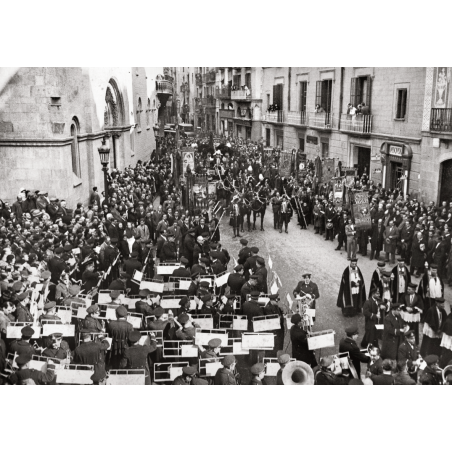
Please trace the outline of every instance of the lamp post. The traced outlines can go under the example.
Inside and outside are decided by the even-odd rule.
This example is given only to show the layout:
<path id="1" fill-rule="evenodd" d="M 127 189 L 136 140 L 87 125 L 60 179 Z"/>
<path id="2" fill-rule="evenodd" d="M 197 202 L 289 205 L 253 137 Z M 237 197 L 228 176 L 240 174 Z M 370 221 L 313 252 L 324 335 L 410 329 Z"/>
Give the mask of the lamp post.
<path id="1" fill-rule="evenodd" d="M 156 145 L 156 156 L 158 160 L 159 154 L 159 131 L 158 127 L 154 126 L 153 128 Z"/>
<path id="2" fill-rule="evenodd" d="M 107 179 L 109 159 L 110 152 L 110 148 L 106 145 L 105 137 L 103 137 L 102 144 L 102 146 L 98 148 L 98 150 L 102 166 L 103 166 L 102 170 L 104 173 L 104 188 L 106 204 L 108 205 L 108 183 Z"/>

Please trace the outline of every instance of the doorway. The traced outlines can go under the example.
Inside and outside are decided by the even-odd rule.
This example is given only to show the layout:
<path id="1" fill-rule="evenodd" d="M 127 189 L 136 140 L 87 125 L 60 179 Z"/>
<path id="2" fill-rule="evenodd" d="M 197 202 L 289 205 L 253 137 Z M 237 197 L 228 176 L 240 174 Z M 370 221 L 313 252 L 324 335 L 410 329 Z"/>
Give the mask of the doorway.
<path id="1" fill-rule="evenodd" d="M 357 157 L 356 162 L 354 166 L 358 169 L 358 176 L 360 177 L 364 174 L 369 175 L 370 164 L 371 156 L 371 149 L 366 147 L 355 146 L 355 152 L 357 153 Z"/>
<path id="2" fill-rule="evenodd" d="M 266 146 L 269 147 L 270 147 L 271 134 L 271 130 L 268 128 L 264 129 L 266 130 Z"/>
<path id="3" fill-rule="evenodd" d="M 452 159 L 443 162 L 442 165 L 440 187 L 440 198 L 439 202 L 441 203 L 445 201 L 449 202 L 452 197 Z"/>
<path id="4" fill-rule="evenodd" d="M 391 161 L 391 175 L 390 180 L 391 184 L 389 188 L 393 189 L 397 188 L 401 189 L 402 187 L 398 184 L 402 177 L 404 173 L 402 163 L 398 162 Z"/>

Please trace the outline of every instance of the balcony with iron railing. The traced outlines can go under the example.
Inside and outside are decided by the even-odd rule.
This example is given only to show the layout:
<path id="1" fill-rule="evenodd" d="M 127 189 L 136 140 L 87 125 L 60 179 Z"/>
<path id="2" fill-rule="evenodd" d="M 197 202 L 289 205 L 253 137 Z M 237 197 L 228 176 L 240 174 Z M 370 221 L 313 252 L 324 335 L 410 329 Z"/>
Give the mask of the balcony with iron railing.
<path id="1" fill-rule="evenodd" d="M 372 115 L 353 115 L 341 114 L 340 129 L 343 132 L 348 132 L 354 134 L 367 135 L 372 132 Z"/>
<path id="2" fill-rule="evenodd" d="M 156 93 L 159 94 L 168 94 L 172 95 L 173 93 L 173 83 L 167 80 L 157 80 L 156 83 Z"/>
<path id="3" fill-rule="evenodd" d="M 452 108 L 432 108 L 431 111 L 430 127 L 430 131 L 437 132 L 452 133 Z"/>
<path id="4" fill-rule="evenodd" d="M 297 113 L 291 112 L 287 113 L 286 122 L 289 124 L 295 125 L 306 126 L 308 125 L 308 116 L 306 111 L 302 112 L 295 112 Z"/>
<path id="5" fill-rule="evenodd" d="M 324 113 L 314 113 L 309 115 L 309 126 L 313 128 L 328 130 L 331 130 L 337 123 L 336 118 L 330 113 L 322 112 Z"/>
<path id="6" fill-rule="evenodd" d="M 218 86 L 215 91 L 215 97 L 218 99 L 230 99 L 231 97 L 231 87 L 229 86 L 228 86 L 220 88 Z"/>
<path id="7" fill-rule="evenodd" d="M 269 122 L 282 123 L 284 122 L 284 111 L 280 110 L 279 111 L 269 112 L 267 112 L 265 116 L 265 120 Z"/>
<path id="8" fill-rule="evenodd" d="M 237 90 L 232 90 L 231 93 L 231 100 L 251 100 L 252 96 L 251 90 L 249 89 L 241 89 Z"/>

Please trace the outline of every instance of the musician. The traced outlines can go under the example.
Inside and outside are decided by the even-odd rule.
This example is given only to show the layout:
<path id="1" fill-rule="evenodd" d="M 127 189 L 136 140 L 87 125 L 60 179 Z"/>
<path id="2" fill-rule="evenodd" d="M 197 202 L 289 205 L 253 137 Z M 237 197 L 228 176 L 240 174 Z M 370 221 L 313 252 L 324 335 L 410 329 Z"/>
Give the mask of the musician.
<path id="1" fill-rule="evenodd" d="M 178 277 L 189 278 L 190 278 L 191 274 L 189 267 L 189 263 L 188 259 L 183 256 L 180 259 L 180 264 L 181 262 L 182 266 L 174 270 L 172 276 Z"/>
<path id="2" fill-rule="evenodd" d="M 265 375 L 265 366 L 262 362 L 258 362 L 251 367 L 250 371 L 252 375 L 249 385 L 262 385 L 262 380 L 264 379 Z"/>
<path id="3" fill-rule="evenodd" d="M 282 378 L 282 374 L 285 367 L 290 361 L 290 355 L 288 354 L 283 354 L 278 357 L 278 362 L 280 366 L 280 368 L 277 373 L 276 378 L 276 385 L 284 385 Z"/>
<path id="4" fill-rule="evenodd" d="M 176 338 L 179 340 L 194 340 L 196 333 L 196 328 L 199 327 L 196 323 L 192 322 L 189 317 L 187 313 L 183 313 L 177 316 L 177 320 L 181 327 L 176 332 Z"/>
<path id="5" fill-rule="evenodd" d="M 417 380 L 418 365 L 418 361 L 421 356 L 418 347 L 416 343 L 416 339 L 414 331 L 410 330 L 404 334 L 404 340 L 399 347 L 398 354 L 398 361 L 407 361 L 407 371 L 412 379 L 416 382 Z"/>
<path id="6" fill-rule="evenodd" d="M 253 247 L 251 248 L 250 249 L 251 255 L 247 259 L 244 265 L 244 275 L 246 279 L 248 279 L 250 275 L 251 271 L 253 274 L 257 269 L 256 265 L 256 261 L 258 257 L 259 249 L 258 247 Z"/>
<path id="7" fill-rule="evenodd" d="M 317 365 L 317 363 L 314 352 L 311 350 L 309 350 L 308 343 L 308 333 L 304 329 L 302 323 L 302 318 L 300 314 L 296 313 L 291 318 L 292 326 L 290 332 L 290 337 L 292 345 L 292 357 L 299 361 L 303 361 L 308 364 L 313 368 Z"/>
<path id="8" fill-rule="evenodd" d="M 301 297 L 301 298 L 306 297 L 310 304 L 311 309 L 316 309 L 316 300 L 320 298 L 319 290 L 317 284 L 311 281 L 311 273 L 306 272 L 302 276 L 305 280 L 299 282 L 293 292 L 294 298 Z M 295 300 L 292 306 L 292 311 L 297 313 L 298 309 L 298 302 L 299 301 Z"/>
<path id="9" fill-rule="evenodd" d="M 168 232 L 166 234 L 167 241 L 163 244 L 160 256 L 161 262 L 166 262 L 173 261 L 173 262 L 177 260 L 177 250 L 176 246 L 174 233 Z"/>
<path id="10" fill-rule="evenodd" d="M 282 227 L 284 223 L 285 229 L 285 233 L 288 233 L 288 225 L 290 221 L 292 213 L 292 209 L 289 202 L 289 198 L 285 193 L 282 197 L 280 209 L 280 213 L 279 232 L 282 233 Z"/>
<path id="11" fill-rule="evenodd" d="M 10 345 L 9 350 L 11 353 L 15 353 L 19 355 L 27 355 L 32 356 L 30 355 L 36 354 L 36 350 L 30 343 L 31 337 L 35 334 L 35 330 L 30 326 L 26 326 L 21 329 L 21 339 L 12 341 Z"/>
<path id="12" fill-rule="evenodd" d="M 196 373 L 196 369 L 191 366 L 186 367 L 182 368 L 182 375 L 177 376 L 173 381 L 173 385 L 191 385 Z"/>
<path id="13" fill-rule="evenodd" d="M 94 272 L 94 262 L 90 261 L 87 265 L 85 270 L 82 275 L 82 289 L 86 292 L 84 293 L 88 293 L 97 286 L 99 278 L 102 276 L 103 272 Z"/>
<path id="14" fill-rule="evenodd" d="M 82 323 L 82 328 L 90 332 L 105 332 L 104 322 L 100 320 L 93 317 L 99 315 L 99 307 L 96 302 L 87 308 L 87 314 L 85 318 Z"/>
<path id="15" fill-rule="evenodd" d="M 240 291 L 241 301 L 243 303 L 245 303 L 247 296 L 257 289 L 258 280 L 258 276 L 254 275 L 251 275 L 248 281 L 244 283 Z"/>
<path id="16" fill-rule="evenodd" d="M 221 339 L 217 338 L 212 338 L 208 343 L 207 348 L 202 351 L 201 354 L 201 358 L 204 359 L 214 358 L 214 359 L 207 361 L 210 362 L 215 362 L 215 358 L 218 358 L 221 348 L 221 343 L 222 343 Z"/>
<path id="17" fill-rule="evenodd" d="M 61 318 L 56 315 L 56 303 L 53 301 L 49 302 L 47 302 L 44 306 L 44 313 L 40 315 L 39 320 L 42 324 L 42 320 L 48 320 L 57 321 L 58 324 L 62 324 L 61 319 Z"/>
<path id="18" fill-rule="evenodd" d="M 373 375 L 369 378 L 372 380 L 373 385 L 394 385 L 394 378 L 392 374 L 393 372 L 393 361 L 389 359 L 384 359 L 382 363 L 382 370 L 383 370 L 382 374 L 377 375 Z"/>
<path id="19" fill-rule="evenodd" d="M 256 260 L 256 270 L 254 274 L 258 276 L 258 281 L 257 290 L 258 290 L 262 293 L 267 294 L 268 292 L 267 281 L 267 270 L 265 266 L 265 261 L 262 257 L 258 257 Z"/>
<path id="20" fill-rule="evenodd" d="M 243 265 L 244 265 L 246 261 L 251 254 L 251 249 L 247 246 L 248 242 L 246 239 L 242 238 L 241 237 L 240 242 L 243 247 L 240 250 L 238 254 L 238 259 L 237 263 Z"/>
<path id="21" fill-rule="evenodd" d="M 110 343 L 103 337 L 101 342 L 93 341 L 91 333 L 89 330 L 81 329 L 81 342 L 79 346 L 75 348 L 73 363 L 76 364 L 94 365 L 94 373 L 91 378 L 94 384 L 97 384 L 106 378 L 105 361 L 106 363 L 106 353 Z"/>
<path id="22" fill-rule="evenodd" d="M 15 313 L 17 322 L 34 322 L 34 319 L 27 306 L 30 304 L 30 292 L 31 291 L 27 290 L 17 296 L 18 303 L 16 306 L 16 311 Z"/>
<path id="23" fill-rule="evenodd" d="M 365 333 L 360 346 L 364 348 L 371 344 L 378 348 L 378 331 L 375 326 L 383 323 L 381 312 L 383 310 L 387 307 L 382 303 L 381 299 L 375 291 L 368 300 L 366 300 L 363 306 L 363 314 L 365 318 Z"/>
<path id="24" fill-rule="evenodd" d="M 58 284 L 60 277 L 61 273 L 67 269 L 67 266 L 62 258 L 63 251 L 65 250 L 61 247 L 57 247 L 54 251 L 54 257 L 51 258 L 48 263 L 48 268 L 51 273 L 51 279 L 54 284 Z"/>
<path id="25" fill-rule="evenodd" d="M 442 379 L 441 370 L 438 365 L 439 359 L 438 355 L 429 355 L 425 357 L 425 361 L 427 365 L 423 371 L 423 375 L 419 378 L 422 385 L 442 385 Z"/>
<path id="26" fill-rule="evenodd" d="M 71 360 L 71 351 L 68 343 L 65 340 L 64 342 L 62 333 L 53 333 L 48 336 L 48 345 L 41 354 L 45 357 L 55 358 L 59 360 Z"/>
<path id="27" fill-rule="evenodd" d="M 191 269 L 191 273 L 200 273 L 200 275 L 207 275 L 210 273 L 208 267 L 210 263 L 210 259 L 206 257 L 200 257 L 199 262 L 200 263 L 195 263 Z"/>
<path id="28" fill-rule="evenodd" d="M 111 290 L 126 291 L 127 287 L 128 275 L 126 272 L 119 272 L 119 278 L 116 279 L 112 281 L 108 287 L 108 290 Z"/>
<path id="29" fill-rule="evenodd" d="M 55 377 L 55 366 L 52 360 L 49 360 L 47 364 L 47 370 L 44 372 L 29 368 L 29 363 L 31 360 L 31 355 L 25 354 L 16 357 L 16 363 L 20 370 L 17 370 L 9 376 L 9 382 L 13 385 L 26 385 L 30 384 L 39 385 L 44 385 L 53 381 Z"/>
<path id="30" fill-rule="evenodd" d="M 236 365 L 236 358 L 232 355 L 226 355 L 223 360 L 223 368 L 218 369 L 215 375 L 214 381 L 214 385 L 237 385 L 236 379 L 234 374 L 234 370 Z"/>
<path id="31" fill-rule="evenodd" d="M 274 196 L 272 197 L 270 202 L 271 202 L 273 214 L 274 229 L 276 230 L 279 226 L 280 220 L 280 215 L 282 199 L 281 198 L 279 192 L 276 192 Z"/>
<path id="32" fill-rule="evenodd" d="M 332 370 L 333 365 L 334 361 L 332 356 L 325 356 L 320 358 L 320 368 L 316 371 L 314 371 L 314 385 L 339 385 L 346 384 L 346 380 L 340 376 L 336 375 Z"/>
<path id="33" fill-rule="evenodd" d="M 285 331 L 284 332 L 285 324 L 285 319 L 284 314 L 278 304 L 279 296 L 278 294 L 273 294 L 269 296 L 270 300 L 264 308 L 264 315 L 278 315 L 280 320 L 280 329 L 274 330 L 269 330 L 275 335 L 274 342 L 274 349 L 267 356 L 277 356 L 277 352 L 283 349 L 284 345 L 284 341 Z"/>
<path id="34" fill-rule="evenodd" d="M 110 354 L 110 364 L 113 369 L 117 369 L 123 353 L 128 346 L 127 341 L 129 334 L 133 329 L 133 325 L 126 320 L 128 313 L 126 307 L 121 305 L 116 308 L 116 314 L 117 320 L 111 320 L 107 325 L 107 331 L 112 339 Z"/>
<path id="35" fill-rule="evenodd" d="M 237 265 L 234 269 L 234 273 L 231 273 L 228 278 L 227 285 L 229 286 L 231 294 L 236 295 L 240 294 L 242 288 L 246 281 L 244 277 L 243 276 L 243 266 L 241 265 Z"/>
<path id="36" fill-rule="evenodd" d="M 360 378 L 361 372 L 361 363 L 369 363 L 371 360 L 371 358 L 365 354 L 361 352 L 356 342 L 358 335 L 358 329 L 356 326 L 352 326 L 345 329 L 346 337 L 341 340 L 339 346 L 339 353 L 348 352 L 351 361 L 358 375 L 358 378 Z"/>

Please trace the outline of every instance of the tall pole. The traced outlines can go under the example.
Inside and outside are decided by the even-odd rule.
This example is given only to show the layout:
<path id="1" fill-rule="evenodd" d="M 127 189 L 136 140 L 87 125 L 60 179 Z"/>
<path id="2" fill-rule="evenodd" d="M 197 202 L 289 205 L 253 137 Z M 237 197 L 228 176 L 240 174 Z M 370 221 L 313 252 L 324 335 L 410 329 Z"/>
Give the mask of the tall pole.
<path id="1" fill-rule="evenodd" d="M 105 199 L 107 206 L 109 202 L 108 195 L 108 184 L 107 175 L 108 171 L 107 167 L 108 163 L 104 164 L 103 165 L 102 171 L 104 172 L 104 187 Z"/>
<path id="2" fill-rule="evenodd" d="M 175 76 L 175 80 L 174 87 L 175 85 L 174 94 L 174 100 L 176 108 L 176 116 L 175 123 L 176 133 L 175 137 L 176 143 L 176 149 L 174 155 L 174 183 L 176 188 L 179 188 L 179 179 L 178 172 L 179 168 L 178 167 L 179 162 L 177 158 L 178 153 L 179 149 L 178 150 L 179 144 L 179 121 L 178 100 L 177 77 L 177 69 L 176 67 Z"/>

